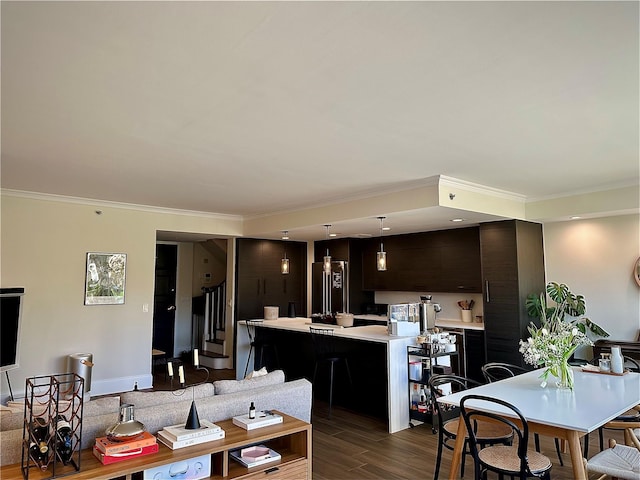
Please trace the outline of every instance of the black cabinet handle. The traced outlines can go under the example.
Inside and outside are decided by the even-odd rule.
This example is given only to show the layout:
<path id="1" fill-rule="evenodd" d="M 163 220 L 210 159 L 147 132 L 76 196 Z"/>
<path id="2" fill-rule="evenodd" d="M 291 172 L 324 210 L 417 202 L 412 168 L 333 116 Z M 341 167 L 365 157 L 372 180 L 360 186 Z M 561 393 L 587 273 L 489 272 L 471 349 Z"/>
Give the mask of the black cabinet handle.
<path id="1" fill-rule="evenodd" d="M 485 299 L 487 303 L 490 303 L 489 283 L 489 281 L 487 280 L 485 280 Z"/>
<path id="2" fill-rule="evenodd" d="M 277 467 L 273 467 L 264 471 L 265 474 L 268 475 L 272 473 L 275 473 L 279 471 L 279 468 Z"/>
<path id="3" fill-rule="evenodd" d="M 260 293 L 260 279 L 258 279 L 257 282 L 257 290 L 256 294 L 259 295 Z"/>

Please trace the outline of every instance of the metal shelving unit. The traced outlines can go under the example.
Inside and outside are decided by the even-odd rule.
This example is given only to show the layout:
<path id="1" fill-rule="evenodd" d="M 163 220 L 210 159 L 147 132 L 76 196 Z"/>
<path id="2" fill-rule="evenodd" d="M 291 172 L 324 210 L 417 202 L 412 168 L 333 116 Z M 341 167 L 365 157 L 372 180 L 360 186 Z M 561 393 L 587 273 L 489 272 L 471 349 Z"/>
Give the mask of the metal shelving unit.
<path id="1" fill-rule="evenodd" d="M 408 346 L 407 351 L 409 396 L 410 402 L 409 409 L 410 427 L 414 427 L 416 422 L 428 424 L 432 426 L 432 432 L 435 433 L 437 425 L 437 418 L 429 389 L 428 383 L 431 376 L 437 373 L 438 367 L 448 367 L 452 368 L 452 373 L 457 373 L 460 371 L 458 351 L 448 352 L 443 352 L 437 351 L 435 346 L 443 344 L 423 344 L 418 346 Z M 424 388 L 426 396 L 426 411 L 423 412 L 417 409 L 412 400 L 414 385 Z M 418 376 L 415 368 L 411 367 L 419 362 L 420 367 Z M 450 360 L 447 362 L 441 362 L 445 358 Z M 456 365 L 452 365 L 454 357 Z"/>

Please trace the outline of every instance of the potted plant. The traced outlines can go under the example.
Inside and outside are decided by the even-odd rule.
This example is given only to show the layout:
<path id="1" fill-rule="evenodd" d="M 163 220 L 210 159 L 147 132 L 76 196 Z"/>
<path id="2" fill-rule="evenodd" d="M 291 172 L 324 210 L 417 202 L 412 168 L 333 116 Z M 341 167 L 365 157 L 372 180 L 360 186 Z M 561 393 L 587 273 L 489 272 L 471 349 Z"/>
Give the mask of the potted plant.
<path id="1" fill-rule="evenodd" d="M 526 302 L 527 311 L 530 316 L 540 318 L 540 327 L 532 323 L 528 329 L 531 336 L 525 341 L 520 341 L 520 351 L 523 355 L 525 362 L 533 365 L 546 367 L 542 375 L 545 386 L 548 375 L 552 375 L 558 378 L 557 385 L 562 388 L 573 389 L 573 376 L 569 363 L 570 358 L 578 347 L 585 345 L 594 345 L 587 335 L 587 330 L 594 335 L 605 337 L 609 335 L 606 331 L 586 317 L 580 317 L 586 312 L 586 304 L 583 296 L 572 293 L 567 285 L 551 282 L 546 285 L 546 293 L 528 295 Z M 548 304 L 546 294 L 554 304 Z M 567 316 L 574 317 L 567 320 Z"/>
<path id="2" fill-rule="evenodd" d="M 604 329 L 589 319 L 583 316 L 586 311 L 586 304 L 584 296 L 573 294 L 567 285 L 554 282 L 549 282 L 546 286 L 546 291 L 539 294 L 530 294 L 527 298 L 525 304 L 528 315 L 535 318 L 539 318 L 543 324 L 546 321 L 562 321 L 569 322 L 585 335 L 591 334 L 597 337 L 607 337 L 610 335 Z M 549 304 L 546 299 L 547 295 L 554 304 Z M 567 316 L 574 317 L 567 320 Z"/>

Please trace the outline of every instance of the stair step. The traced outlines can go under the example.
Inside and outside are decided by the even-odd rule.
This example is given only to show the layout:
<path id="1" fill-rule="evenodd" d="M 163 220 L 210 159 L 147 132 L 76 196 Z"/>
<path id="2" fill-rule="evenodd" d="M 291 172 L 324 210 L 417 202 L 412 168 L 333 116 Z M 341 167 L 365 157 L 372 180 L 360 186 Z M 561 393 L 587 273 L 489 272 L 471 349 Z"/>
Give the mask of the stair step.
<path id="1" fill-rule="evenodd" d="M 228 357 L 230 356 L 219 353 L 211 351 L 204 350 L 199 352 L 199 355 L 211 358 L 230 358 Z"/>
<path id="2" fill-rule="evenodd" d="M 224 344 L 225 339 L 215 339 L 213 340 L 207 340 L 207 343 L 211 343 L 220 345 Z"/>

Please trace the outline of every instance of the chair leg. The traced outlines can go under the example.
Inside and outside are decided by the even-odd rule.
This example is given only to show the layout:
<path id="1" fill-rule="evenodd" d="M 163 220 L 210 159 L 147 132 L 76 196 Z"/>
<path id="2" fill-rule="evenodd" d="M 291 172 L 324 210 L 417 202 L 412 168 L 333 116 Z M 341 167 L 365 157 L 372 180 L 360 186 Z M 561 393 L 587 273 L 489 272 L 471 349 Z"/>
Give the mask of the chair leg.
<path id="1" fill-rule="evenodd" d="M 329 396 L 329 418 L 331 418 L 332 406 L 333 389 L 334 375 L 334 362 L 329 362 L 330 364 L 330 375 Z"/>
<path id="2" fill-rule="evenodd" d="M 588 458 L 589 444 L 589 434 L 587 433 L 584 438 L 584 458 Z"/>
<path id="3" fill-rule="evenodd" d="M 559 460 L 560 466 L 564 466 L 563 461 L 561 454 L 560 443 L 558 438 L 554 438 L 555 446 L 557 455 Z"/>
<path id="4" fill-rule="evenodd" d="M 443 446 L 444 439 L 443 437 L 442 428 L 439 428 L 438 431 L 438 447 L 436 461 L 434 477 L 434 480 L 438 480 L 440 466 Z"/>
<path id="5" fill-rule="evenodd" d="M 601 426 L 598 430 L 599 438 L 600 451 L 602 451 L 604 448 L 604 439 L 603 430 L 604 430 Z"/>
<path id="6" fill-rule="evenodd" d="M 251 345 L 247 360 L 247 362 L 245 368 L 244 377 L 246 377 L 248 370 L 249 365 L 250 363 L 251 357 L 253 350 L 253 345 Z"/>

